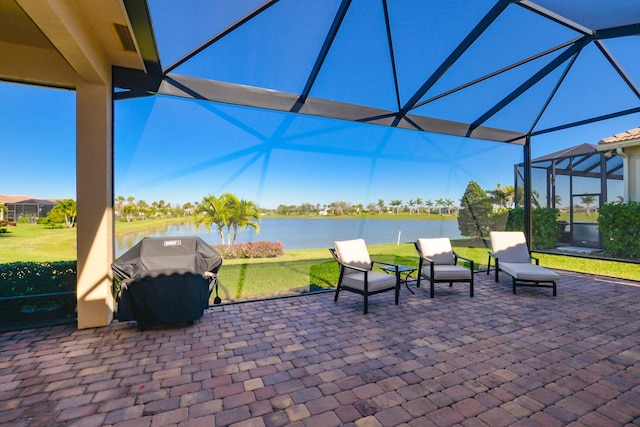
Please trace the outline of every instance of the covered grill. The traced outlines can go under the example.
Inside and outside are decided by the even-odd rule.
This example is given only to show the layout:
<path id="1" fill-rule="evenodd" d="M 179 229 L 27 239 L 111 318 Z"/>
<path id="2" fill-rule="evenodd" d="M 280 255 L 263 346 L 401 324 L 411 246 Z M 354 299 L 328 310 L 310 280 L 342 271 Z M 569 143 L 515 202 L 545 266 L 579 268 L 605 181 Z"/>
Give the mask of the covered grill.
<path id="1" fill-rule="evenodd" d="M 142 329 L 150 325 L 193 321 L 199 319 L 209 304 L 209 297 L 214 284 L 217 292 L 217 273 L 222 263 L 222 257 L 202 239 L 192 236 L 184 237 L 148 237 L 143 239 L 112 263 L 112 269 L 116 278 L 120 280 L 120 289 L 117 295 L 117 316 L 120 321 L 135 320 Z"/>

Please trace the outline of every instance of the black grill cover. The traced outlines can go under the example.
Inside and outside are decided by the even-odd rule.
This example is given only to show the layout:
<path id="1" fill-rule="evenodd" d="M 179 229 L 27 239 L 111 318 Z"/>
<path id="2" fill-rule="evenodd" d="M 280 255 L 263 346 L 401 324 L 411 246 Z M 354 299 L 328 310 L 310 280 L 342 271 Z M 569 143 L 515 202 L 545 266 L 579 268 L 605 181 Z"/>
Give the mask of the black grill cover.
<path id="1" fill-rule="evenodd" d="M 217 273 L 222 263 L 222 258 L 213 248 L 200 238 L 192 236 L 184 237 L 146 237 L 111 264 L 115 277 L 121 280 L 121 287 L 118 297 L 118 317 L 119 321 L 136 320 L 141 327 L 156 324 L 192 321 L 201 317 L 208 304 L 212 280 L 217 280 Z M 205 277 L 206 271 L 210 273 Z"/>

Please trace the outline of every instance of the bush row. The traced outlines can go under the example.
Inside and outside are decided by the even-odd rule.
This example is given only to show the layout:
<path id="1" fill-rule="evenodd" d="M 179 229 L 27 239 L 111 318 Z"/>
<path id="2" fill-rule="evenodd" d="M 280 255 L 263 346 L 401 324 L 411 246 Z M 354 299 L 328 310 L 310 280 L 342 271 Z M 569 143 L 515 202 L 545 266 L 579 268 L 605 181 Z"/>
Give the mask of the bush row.
<path id="1" fill-rule="evenodd" d="M 236 259 L 259 258 L 271 258 L 284 255 L 284 250 L 282 244 L 279 242 L 261 241 L 256 242 L 238 243 L 229 246 L 227 245 L 213 245 L 213 248 L 221 255 L 223 259 Z"/>
<path id="2" fill-rule="evenodd" d="M 0 331 L 20 329 L 48 324 L 66 323 L 75 321 L 76 315 L 76 261 L 65 261 L 63 262 L 20 262 L 5 264 L 0 264 L 0 298 L 22 297 L 26 298 L 0 300 Z M 71 292 L 66 295 L 55 295 L 62 292 Z"/>
<path id="3" fill-rule="evenodd" d="M 640 259 L 640 203 L 633 201 L 629 201 L 626 203 L 609 203 L 605 204 L 601 207 L 599 212 L 598 223 L 603 241 L 604 256 L 632 259 Z"/>
<path id="4" fill-rule="evenodd" d="M 0 264 L 0 297 L 5 297 L 64 292 L 75 292 L 76 288 L 76 261 L 63 261 L 59 262 L 19 262 L 4 264 Z"/>

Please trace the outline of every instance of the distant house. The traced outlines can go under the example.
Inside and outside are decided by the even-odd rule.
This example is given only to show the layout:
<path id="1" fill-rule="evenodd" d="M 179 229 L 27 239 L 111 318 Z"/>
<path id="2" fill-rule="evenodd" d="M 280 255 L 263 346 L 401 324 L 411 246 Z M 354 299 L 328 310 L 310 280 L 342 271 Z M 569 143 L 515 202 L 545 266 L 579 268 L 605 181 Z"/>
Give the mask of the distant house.
<path id="1" fill-rule="evenodd" d="M 37 199 L 30 196 L 10 196 L 0 195 L 0 203 L 3 203 L 6 207 L 6 220 L 11 222 L 18 221 L 18 218 L 23 217 L 33 220 L 38 218 L 47 216 L 52 209 L 57 204 L 57 200 L 45 199 Z"/>
<path id="2" fill-rule="evenodd" d="M 605 156 L 619 155 L 623 160 L 624 201 L 632 200 L 640 202 L 640 127 L 638 127 L 612 136 L 601 140 L 598 144 L 597 150 L 601 152 L 605 152 Z"/>

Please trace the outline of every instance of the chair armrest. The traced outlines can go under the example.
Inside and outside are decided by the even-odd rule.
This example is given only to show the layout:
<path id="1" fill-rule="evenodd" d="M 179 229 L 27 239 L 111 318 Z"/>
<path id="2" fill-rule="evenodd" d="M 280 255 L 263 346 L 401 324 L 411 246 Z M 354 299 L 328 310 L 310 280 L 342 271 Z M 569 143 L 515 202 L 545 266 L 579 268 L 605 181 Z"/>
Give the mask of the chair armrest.
<path id="1" fill-rule="evenodd" d="M 470 266 L 470 268 L 473 272 L 474 261 L 470 258 L 462 256 L 458 254 L 454 251 L 453 253 L 455 258 L 456 258 L 456 264 L 458 259 L 461 259 L 466 261 L 469 262 Z"/>
<path id="2" fill-rule="evenodd" d="M 361 267 L 353 266 L 347 264 L 339 263 L 343 267 L 358 271 L 363 272 L 371 271 L 370 269 L 366 269 Z"/>

